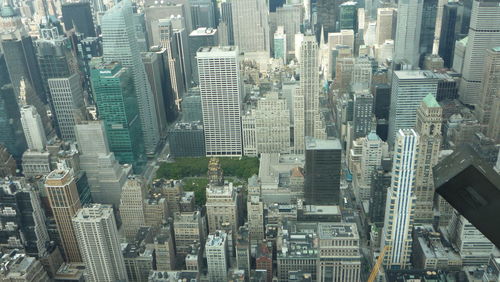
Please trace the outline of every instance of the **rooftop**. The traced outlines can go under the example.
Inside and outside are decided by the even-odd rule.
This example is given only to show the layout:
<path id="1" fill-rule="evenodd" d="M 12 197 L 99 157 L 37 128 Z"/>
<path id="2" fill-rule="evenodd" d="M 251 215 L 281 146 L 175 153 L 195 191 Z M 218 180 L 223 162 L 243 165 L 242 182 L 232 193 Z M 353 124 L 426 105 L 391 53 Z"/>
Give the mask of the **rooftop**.
<path id="1" fill-rule="evenodd" d="M 400 79 L 431 79 L 435 78 L 435 77 L 432 71 L 426 70 L 398 70 L 400 71 L 395 71 L 395 75 Z"/>
<path id="2" fill-rule="evenodd" d="M 47 179 L 54 180 L 59 180 L 64 178 L 69 172 L 69 170 L 66 170 L 59 169 L 52 171 L 47 177 Z"/>
<path id="3" fill-rule="evenodd" d="M 339 139 L 318 139 L 311 137 L 307 136 L 306 139 L 306 150 L 341 150 L 342 148 Z"/>
<path id="4" fill-rule="evenodd" d="M 423 100 L 427 107 L 433 107 L 431 108 L 439 107 L 441 107 L 440 106 L 435 97 L 430 92 Z"/>
<path id="5" fill-rule="evenodd" d="M 192 31 L 189 36 L 207 36 L 214 35 L 217 31 L 217 29 L 204 27 L 200 27 L 197 29 Z"/>
<path id="6" fill-rule="evenodd" d="M 221 246 L 223 245 L 225 240 L 226 240 L 227 235 L 225 232 L 221 231 L 217 231 L 213 234 L 210 234 L 207 239 L 206 246 L 208 247 Z"/>
<path id="7" fill-rule="evenodd" d="M 355 223 L 328 223 L 318 223 L 318 235 L 320 239 L 331 239 L 342 238 L 359 239 L 357 228 Z"/>

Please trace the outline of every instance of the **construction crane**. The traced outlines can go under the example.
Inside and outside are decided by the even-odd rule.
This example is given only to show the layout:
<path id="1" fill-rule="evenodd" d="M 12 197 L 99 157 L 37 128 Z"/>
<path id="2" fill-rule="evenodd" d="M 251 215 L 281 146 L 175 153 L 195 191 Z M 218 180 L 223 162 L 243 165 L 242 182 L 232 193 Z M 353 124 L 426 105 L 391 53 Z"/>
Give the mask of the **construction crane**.
<path id="1" fill-rule="evenodd" d="M 370 282 L 374 282 L 376 278 L 379 271 L 381 265 L 385 256 L 386 251 L 390 248 L 389 247 L 387 244 L 383 249 L 378 258 L 373 268 L 367 281 Z"/>

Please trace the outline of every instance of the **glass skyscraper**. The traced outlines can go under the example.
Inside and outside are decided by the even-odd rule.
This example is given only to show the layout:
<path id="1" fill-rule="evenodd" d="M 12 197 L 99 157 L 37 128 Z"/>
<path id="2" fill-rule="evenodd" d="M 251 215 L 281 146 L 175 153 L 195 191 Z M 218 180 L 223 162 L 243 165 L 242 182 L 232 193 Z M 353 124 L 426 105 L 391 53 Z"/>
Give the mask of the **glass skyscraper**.
<path id="1" fill-rule="evenodd" d="M 93 90 L 100 119 L 104 121 L 107 136 L 110 148 L 120 163 L 128 163 L 140 167 L 144 156 L 144 143 L 137 104 L 134 82 L 130 70 L 117 63 L 102 63 L 96 60 L 92 62 L 91 78 Z"/>

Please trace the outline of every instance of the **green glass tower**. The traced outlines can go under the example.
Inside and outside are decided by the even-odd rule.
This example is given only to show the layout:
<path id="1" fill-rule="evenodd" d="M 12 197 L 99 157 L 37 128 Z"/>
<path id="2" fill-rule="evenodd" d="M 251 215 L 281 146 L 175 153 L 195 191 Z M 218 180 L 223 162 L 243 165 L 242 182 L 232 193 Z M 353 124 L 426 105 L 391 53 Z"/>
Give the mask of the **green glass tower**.
<path id="1" fill-rule="evenodd" d="M 340 27 L 340 30 L 345 29 L 351 29 L 357 32 L 357 2 L 352 1 L 348 1 L 340 5 L 340 19 L 339 23 Z"/>
<path id="2" fill-rule="evenodd" d="M 122 163 L 134 164 L 134 171 L 139 171 L 145 162 L 144 143 L 138 109 L 133 79 L 130 70 L 115 62 L 111 63 L 103 63 L 97 58 L 91 62 L 92 66 L 91 75 L 92 86 L 96 101 L 99 118 L 104 122 L 110 149 L 115 155 L 118 161 Z"/>

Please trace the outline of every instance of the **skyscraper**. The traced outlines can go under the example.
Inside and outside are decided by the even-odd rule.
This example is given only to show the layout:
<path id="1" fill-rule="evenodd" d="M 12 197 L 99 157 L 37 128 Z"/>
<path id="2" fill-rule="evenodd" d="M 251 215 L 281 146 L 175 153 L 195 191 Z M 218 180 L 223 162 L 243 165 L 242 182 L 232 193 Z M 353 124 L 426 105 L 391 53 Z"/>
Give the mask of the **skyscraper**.
<path id="1" fill-rule="evenodd" d="M 21 120 L 22 125 L 27 144 L 30 150 L 40 151 L 44 150 L 47 142 L 46 136 L 40 116 L 37 111 L 35 107 L 30 105 L 25 105 L 20 108 Z"/>
<path id="2" fill-rule="evenodd" d="M 74 262 L 81 262 L 82 260 L 74 228 L 71 222 L 73 217 L 81 207 L 81 205 L 74 177 L 71 170 L 64 169 L 58 169 L 53 171 L 46 177 L 45 184 L 45 188 L 47 192 L 51 209 L 54 216 L 64 252 L 67 261 Z"/>
<path id="3" fill-rule="evenodd" d="M 423 66 L 423 62 L 426 55 L 432 54 L 433 45 L 435 36 L 435 32 L 437 17 L 438 9 L 443 9 L 438 7 L 438 0 L 424 0 L 422 8 L 422 16 L 420 32 L 419 53 L 420 56 L 419 61 L 420 65 Z"/>
<path id="4" fill-rule="evenodd" d="M 286 37 L 286 49 L 289 51 L 295 51 L 295 35 L 300 32 L 304 17 L 303 7 L 299 4 L 286 4 L 276 9 L 276 26 L 283 26 Z"/>
<path id="5" fill-rule="evenodd" d="M 341 159 L 341 145 L 339 139 L 331 140 L 321 140 L 310 137 L 306 137 L 306 150 L 304 195 L 306 204 L 311 205 L 337 205 L 340 200 L 340 181 Z"/>
<path id="6" fill-rule="evenodd" d="M 478 108 L 478 110 L 482 108 L 485 113 L 485 118 L 487 118 L 488 109 L 490 111 L 486 135 L 496 141 L 500 140 L 500 95 L 497 90 L 500 89 L 500 47 L 496 47 L 488 50 L 485 63 L 484 76 L 484 80 L 481 87 L 481 103 Z M 479 120 L 485 124 L 487 119 Z"/>
<path id="7" fill-rule="evenodd" d="M 188 39 L 189 50 L 189 54 L 191 64 L 192 74 L 192 80 L 197 84 L 199 83 L 198 68 L 196 58 L 196 52 L 202 47 L 218 46 L 218 33 L 217 29 L 201 27 L 190 33 Z"/>
<path id="8" fill-rule="evenodd" d="M 415 195 L 416 197 L 415 220 L 419 222 L 424 222 L 431 223 L 433 218 L 434 185 L 432 168 L 436 165 L 438 161 L 441 142 L 442 137 L 441 133 L 442 115 L 442 109 L 433 95 L 428 94 L 423 100 L 417 111 L 417 119 L 415 129 L 420 138 L 419 143 L 419 149 L 415 177 L 416 175 Z"/>
<path id="9" fill-rule="evenodd" d="M 229 260 L 228 253 L 228 235 L 223 231 L 215 231 L 209 235 L 205 246 L 205 250 L 207 258 L 208 274 L 209 282 L 227 281 L 228 267 Z"/>
<path id="10" fill-rule="evenodd" d="M 339 16 L 340 14 L 339 23 L 339 28 L 340 30 L 345 29 L 351 29 L 357 32 L 358 25 L 357 24 L 358 15 L 357 10 L 357 4 L 359 3 L 352 1 L 348 1 L 341 4 L 340 7 Z"/>
<path id="11" fill-rule="evenodd" d="M 403 0 L 398 2 L 397 17 L 397 23 L 395 39 L 395 48 L 394 61 L 397 63 L 405 62 L 412 65 L 414 68 L 418 67 L 419 59 L 419 47 L 421 28 L 422 18 L 423 0 Z"/>
<path id="12" fill-rule="evenodd" d="M 113 210 L 111 206 L 96 204 L 80 209 L 76 215 L 72 218 L 72 221 L 85 266 L 86 277 L 91 281 L 104 281 L 108 282 L 117 281 L 127 281 L 127 275 L 123 256 L 121 250 Z"/>
<path id="13" fill-rule="evenodd" d="M 429 93 L 436 97 L 438 81 L 431 71 L 422 71 L 417 70 L 413 71 L 395 71 L 393 77 L 391 97 L 391 103 L 389 117 L 389 124 L 388 141 L 391 145 L 394 143 L 395 137 L 399 129 L 408 128 L 413 128 L 415 124 L 415 117 L 416 111 L 423 98 L 429 94 Z"/>
<path id="14" fill-rule="evenodd" d="M 242 84 L 239 73 L 240 73 L 238 56 L 239 52 L 237 47 L 210 47 L 200 49 L 197 54 L 200 89 L 202 101 L 203 123 L 204 123 L 206 151 L 207 156 L 241 156 L 243 152 L 242 145 L 241 118 L 240 106 L 242 97 Z"/>
<path id="15" fill-rule="evenodd" d="M 4 1 L 0 13 L 0 42 L 2 51 L 6 62 L 9 78 L 18 97 L 19 93 L 20 83 L 23 78 L 27 80 L 34 90 L 33 92 L 27 94 L 34 94 L 40 100 L 46 103 L 47 99 L 45 91 L 43 87 L 42 80 L 36 58 L 34 43 L 31 37 L 26 30 L 22 22 L 21 17 L 17 11 L 12 5 L 10 1 Z M 33 104 L 28 99 L 28 103 Z M 40 111 L 42 109 L 36 108 Z"/>
<path id="16" fill-rule="evenodd" d="M 444 60 L 444 67 L 451 68 L 453 61 L 455 41 L 461 38 L 468 30 L 462 30 L 462 23 L 466 20 L 462 18 L 463 4 L 456 2 L 450 2 L 443 5 L 443 10 L 441 27 L 439 39 L 439 45 L 438 52 L 439 56 Z"/>
<path id="17" fill-rule="evenodd" d="M 135 237 L 140 227 L 145 225 L 144 203 L 146 191 L 143 181 L 139 178 L 133 177 L 131 176 L 126 182 L 122 189 L 121 195 L 120 208 L 120 214 L 122 219 L 124 231 L 125 235 L 128 240 L 133 240 Z"/>
<path id="18" fill-rule="evenodd" d="M 300 79 L 299 90 L 304 97 L 304 123 L 305 121 L 304 132 L 305 136 L 316 137 L 316 132 L 320 130 L 320 129 L 316 127 L 316 123 L 319 113 L 319 98 L 320 86 L 318 70 L 319 59 L 318 56 L 318 45 L 314 36 L 311 35 L 305 36 L 300 48 L 300 53 L 301 53 L 299 62 L 300 68 Z"/>
<path id="19" fill-rule="evenodd" d="M 232 183 L 231 183 L 220 186 L 209 184 L 206 190 L 206 198 L 207 196 L 206 204 L 207 218 L 209 230 L 210 233 L 229 227 L 233 232 L 234 235 L 238 229 L 238 212 L 239 208 L 238 205 L 237 192 Z"/>
<path id="20" fill-rule="evenodd" d="M 271 45 L 270 40 L 270 33 L 268 16 L 269 12 L 266 1 L 264 0 L 231 0 L 234 40 L 234 42 L 238 47 L 241 52 L 253 52 L 264 51 L 269 54 Z"/>
<path id="21" fill-rule="evenodd" d="M 396 26 L 397 13 L 395 8 L 378 8 L 377 11 L 377 18 L 376 33 L 375 44 L 382 45 L 387 40 L 394 39 L 394 35 Z"/>
<path id="22" fill-rule="evenodd" d="M 144 66 L 141 61 L 140 53 L 135 34 L 135 26 L 132 17 L 132 7 L 130 1 L 126 0 L 120 2 L 111 9 L 106 12 L 102 19 L 101 25 L 103 41 L 103 57 L 106 62 L 119 62 L 125 67 L 129 69 L 134 82 L 137 107 L 139 110 L 139 120 L 142 126 L 142 133 L 144 140 L 144 147 L 147 154 L 154 153 L 159 141 L 160 134 L 153 94 L 147 78 Z"/>
<path id="23" fill-rule="evenodd" d="M 466 47 L 461 78 L 459 86 L 459 98 L 463 103 L 477 105 L 480 101 L 480 94 L 481 84 L 483 80 L 483 68 L 485 63 L 486 51 L 491 48 L 500 46 L 500 29 L 497 28 L 500 26 L 500 0 L 474 0 L 473 2 L 468 39 Z"/>
<path id="24" fill-rule="evenodd" d="M 287 60 L 288 49 L 287 51 L 287 38 L 285 33 L 284 32 L 284 27 L 282 26 L 278 26 L 273 38 L 274 44 L 273 43 L 274 48 L 274 52 L 273 57 L 277 59 L 279 58 L 283 60 L 285 64 Z"/>
<path id="25" fill-rule="evenodd" d="M 77 2 L 71 3 L 64 3 L 61 7 L 64 25 L 66 30 L 70 30 L 74 28 L 78 33 L 83 33 L 85 37 L 96 37 L 96 33 L 94 24 L 94 20 L 92 12 L 92 4 L 89 2 Z"/>
<path id="26" fill-rule="evenodd" d="M 402 129 L 397 132 L 394 154 L 391 187 L 387 190 L 387 196 L 385 218 L 382 237 L 381 248 L 389 246 L 384 258 L 384 265 L 388 268 L 406 268 L 410 266 L 411 248 L 411 234 L 414 220 L 415 206 L 415 196 L 414 192 L 415 184 L 415 176 L 416 164 L 419 141 L 419 137 L 413 129 Z"/>
<path id="27" fill-rule="evenodd" d="M 137 97 L 135 92 L 136 88 L 132 76 L 131 70 L 118 63 L 104 64 L 97 59 L 93 61 L 92 76 L 92 85 L 100 119 L 104 122 L 110 150 L 113 152 L 120 163 L 127 163 L 140 166 L 144 158 L 144 144 L 139 114 L 137 107 Z"/>
<path id="28" fill-rule="evenodd" d="M 353 109 L 353 140 L 358 138 L 367 136 L 371 130 L 372 124 L 372 120 L 373 112 L 372 114 L 373 102 L 373 95 L 370 94 L 369 91 L 360 91 L 355 93 L 354 92 Z"/>
<path id="29" fill-rule="evenodd" d="M 83 94 L 83 90 L 81 86 L 80 76 L 76 73 L 68 77 L 54 78 L 47 79 L 50 91 L 52 105 L 56 119 L 57 125 L 61 138 L 66 141 L 75 141 L 76 139 L 74 128 L 77 121 L 84 119 L 85 111 L 85 107 Z"/>
<path id="30" fill-rule="evenodd" d="M 320 36 L 320 31 L 323 30 L 325 38 L 330 33 L 338 31 L 337 27 L 337 23 L 339 20 L 340 13 L 339 8 L 343 1 L 337 0 L 318 0 L 316 4 L 317 14 L 317 25 L 315 29 L 317 32 L 316 36 L 319 40 Z M 306 19 L 310 19 L 311 15 L 306 14 L 305 17 Z"/>

